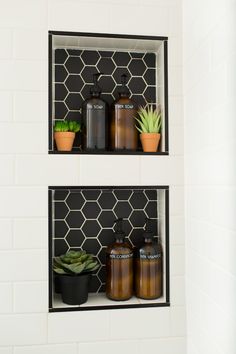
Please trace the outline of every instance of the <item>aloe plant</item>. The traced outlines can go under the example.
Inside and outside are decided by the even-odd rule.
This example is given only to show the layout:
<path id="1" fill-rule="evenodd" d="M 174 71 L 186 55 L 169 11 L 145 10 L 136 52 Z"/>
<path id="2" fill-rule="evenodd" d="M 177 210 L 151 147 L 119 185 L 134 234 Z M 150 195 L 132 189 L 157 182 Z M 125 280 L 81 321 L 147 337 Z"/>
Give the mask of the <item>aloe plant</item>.
<path id="1" fill-rule="evenodd" d="M 79 123 L 75 121 L 56 121 L 54 127 L 54 132 L 73 132 L 75 133 L 80 131 L 81 127 L 80 123 Z"/>
<path id="2" fill-rule="evenodd" d="M 160 133 L 162 121 L 161 120 L 161 112 L 158 110 L 153 108 L 153 105 L 149 105 L 147 108 L 141 107 L 139 109 L 137 113 L 138 117 L 135 117 L 135 118 L 139 124 L 139 126 L 136 125 L 137 130 L 141 133 Z"/>
<path id="3" fill-rule="evenodd" d="M 54 272 L 58 274 L 64 274 L 75 275 L 88 272 L 91 272 L 99 268 L 99 265 L 97 261 L 93 259 L 93 255 L 85 253 L 87 252 L 85 251 L 77 251 L 71 250 L 66 253 L 58 257 L 54 257 L 53 268 Z"/>

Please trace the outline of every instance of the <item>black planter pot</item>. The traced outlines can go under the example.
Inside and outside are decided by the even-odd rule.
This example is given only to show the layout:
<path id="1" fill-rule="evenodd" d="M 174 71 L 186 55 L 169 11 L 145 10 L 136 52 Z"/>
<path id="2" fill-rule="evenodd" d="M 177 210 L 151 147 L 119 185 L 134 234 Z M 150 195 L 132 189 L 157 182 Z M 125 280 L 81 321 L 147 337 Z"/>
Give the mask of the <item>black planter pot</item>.
<path id="1" fill-rule="evenodd" d="M 78 305 L 82 304 L 86 302 L 88 298 L 88 289 L 89 281 L 91 277 L 91 273 L 85 273 L 87 274 L 71 275 L 60 275 L 60 288 L 62 299 L 63 302 L 70 305 Z"/>
<path id="2" fill-rule="evenodd" d="M 58 274 L 54 274 L 54 292 L 58 294 L 62 293 L 61 292 L 60 280 L 60 276 Z"/>

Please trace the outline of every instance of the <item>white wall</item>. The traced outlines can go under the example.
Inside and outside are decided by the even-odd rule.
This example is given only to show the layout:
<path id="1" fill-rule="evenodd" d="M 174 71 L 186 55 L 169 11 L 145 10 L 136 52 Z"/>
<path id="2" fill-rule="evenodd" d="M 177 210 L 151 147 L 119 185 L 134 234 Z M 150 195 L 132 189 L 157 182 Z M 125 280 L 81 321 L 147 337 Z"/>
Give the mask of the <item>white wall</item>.
<path id="1" fill-rule="evenodd" d="M 1 166 L 0 181 L 0 227 L 1 231 L 0 244 L 0 354 L 79 354 L 94 353 L 142 353 L 147 350 L 163 354 L 185 354 L 184 245 L 183 164 L 182 62 L 182 12 L 180 0 L 103 0 L 99 1 L 59 0 L 0 0 L 0 162 Z M 47 185 L 89 185 L 170 184 L 171 236 L 171 308 L 164 308 L 48 314 L 47 291 Z M 162 35 L 170 37 L 170 67 L 170 156 L 157 157 L 117 156 L 48 156 L 47 151 L 47 32 L 49 30 L 57 30 Z"/>
<path id="2" fill-rule="evenodd" d="M 236 12 L 236 2 L 228 0 L 221 1 L 199 0 L 184 0 L 184 62 L 185 141 L 186 204 L 186 241 L 187 331 L 188 339 L 187 354 L 235 354 L 236 346 L 235 334 L 236 330 L 236 304 L 235 300 L 236 290 L 236 228 L 235 215 L 236 207 L 235 178 L 235 104 L 236 88 L 235 84 L 236 42 L 236 30 L 235 26 Z"/>

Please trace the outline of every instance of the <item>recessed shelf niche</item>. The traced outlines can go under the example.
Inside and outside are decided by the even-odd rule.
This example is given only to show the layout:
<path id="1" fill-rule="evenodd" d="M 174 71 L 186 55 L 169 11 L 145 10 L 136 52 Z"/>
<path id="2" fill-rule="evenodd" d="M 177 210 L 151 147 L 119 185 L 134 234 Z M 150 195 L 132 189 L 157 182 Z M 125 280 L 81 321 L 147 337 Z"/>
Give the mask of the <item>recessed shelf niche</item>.
<path id="1" fill-rule="evenodd" d="M 136 186 L 86 187 L 51 186 L 49 190 L 49 312 L 106 309 L 169 306 L 169 186 Z M 135 247 L 140 243 L 144 229 L 145 218 L 149 217 L 153 220 L 156 228 L 155 235 L 160 237 L 163 250 L 163 296 L 156 300 L 147 300 L 137 299 L 134 295 L 129 301 L 112 301 L 106 298 L 105 293 L 106 270 L 105 263 L 105 251 L 107 246 L 114 241 L 114 220 L 120 217 L 124 217 L 124 230 L 127 236 L 127 240 Z M 56 294 L 54 289 L 52 265 L 54 257 L 66 252 L 71 249 L 77 250 L 82 249 L 94 254 L 99 263 L 100 267 L 92 277 L 90 285 L 88 301 L 80 306 L 70 306 L 63 303 L 60 294 Z"/>
<path id="2" fill-rule="evenodd" d="M 121 35 L 65 32 L 49 31 L 49 153 L 58 154 L 119 154 L 132 155 L 141 154 L 168 155 L 168 89 L 167 54 L 168 37 Z M 120 75 L 126 73 L 128 77 L 128 86 L 131 93 L 131 97 L 139 105 L 150 103 L 158 104 L 161 109 L 163 118 L 162 135 L 158 153 L 144 153 L 139 145 L 137 151 L 99 151 L 86 152 L 82 149 L 80 134 L 77 134 L 72 151 L 68 152 L 57 152 L 53 136 L 53 126 L 56 120 L 75 120 L 81 122 L 81 106 L 83 101 L 89 97 L 89 92 L 92 82 L 92 74 L 98 72 L 105 73 L 100 79 L 100 84 L 103 90 L 102 97 L 110 105 L 118 96 L 117 91 L 120 84 Z"/>

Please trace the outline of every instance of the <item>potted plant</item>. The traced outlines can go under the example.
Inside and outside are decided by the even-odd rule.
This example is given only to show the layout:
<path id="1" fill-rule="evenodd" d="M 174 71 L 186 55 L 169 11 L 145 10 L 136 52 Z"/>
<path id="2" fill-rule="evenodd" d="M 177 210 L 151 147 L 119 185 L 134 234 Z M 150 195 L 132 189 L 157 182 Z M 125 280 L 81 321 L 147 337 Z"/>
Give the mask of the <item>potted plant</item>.
<path id="1" fill-rule="evenodd" d="M 64 254 L 54 258 L 53 269 L 57 276 L 57 280 L 59 287 L 56 291 L 60 290 L 63 302 L 70 305 L 78 305 L 86 302 L 88 298 L 88 287 L 90 278 L 93 271 L 99 268 L 98 262 L 94 260 L 93 255 L 85 253 L 87 251 L 77 251 L 71 250 Z"/>
<path id="2" fill-rule="evenodd" d="M 75 121 L 56 121 L 54 127 L 54 138 L 56 142 L 57 150 L 60 151 L 71 151 L 75 137 L 75 133 L 79 132 L 81 128 L 80 123 L 79 123 Z"/>
<path id="3" fill-rule="evenodd" d="M 136 126 L 137 130 L 142 134 L 140 134 L 140 138 L 142 145 L 143 151 L 146 152 L 156 152 L 158 148 L 159 143 L 161 134 L 160 135 L 162 121 L 161 123 L 161 113 L 158 109 L 154 109 L 152 104 L 146 108 L 142 107 L 141 106 L 137 112 L 137 117 L 135 117 L 139 125 L 140 126 Z"/>

